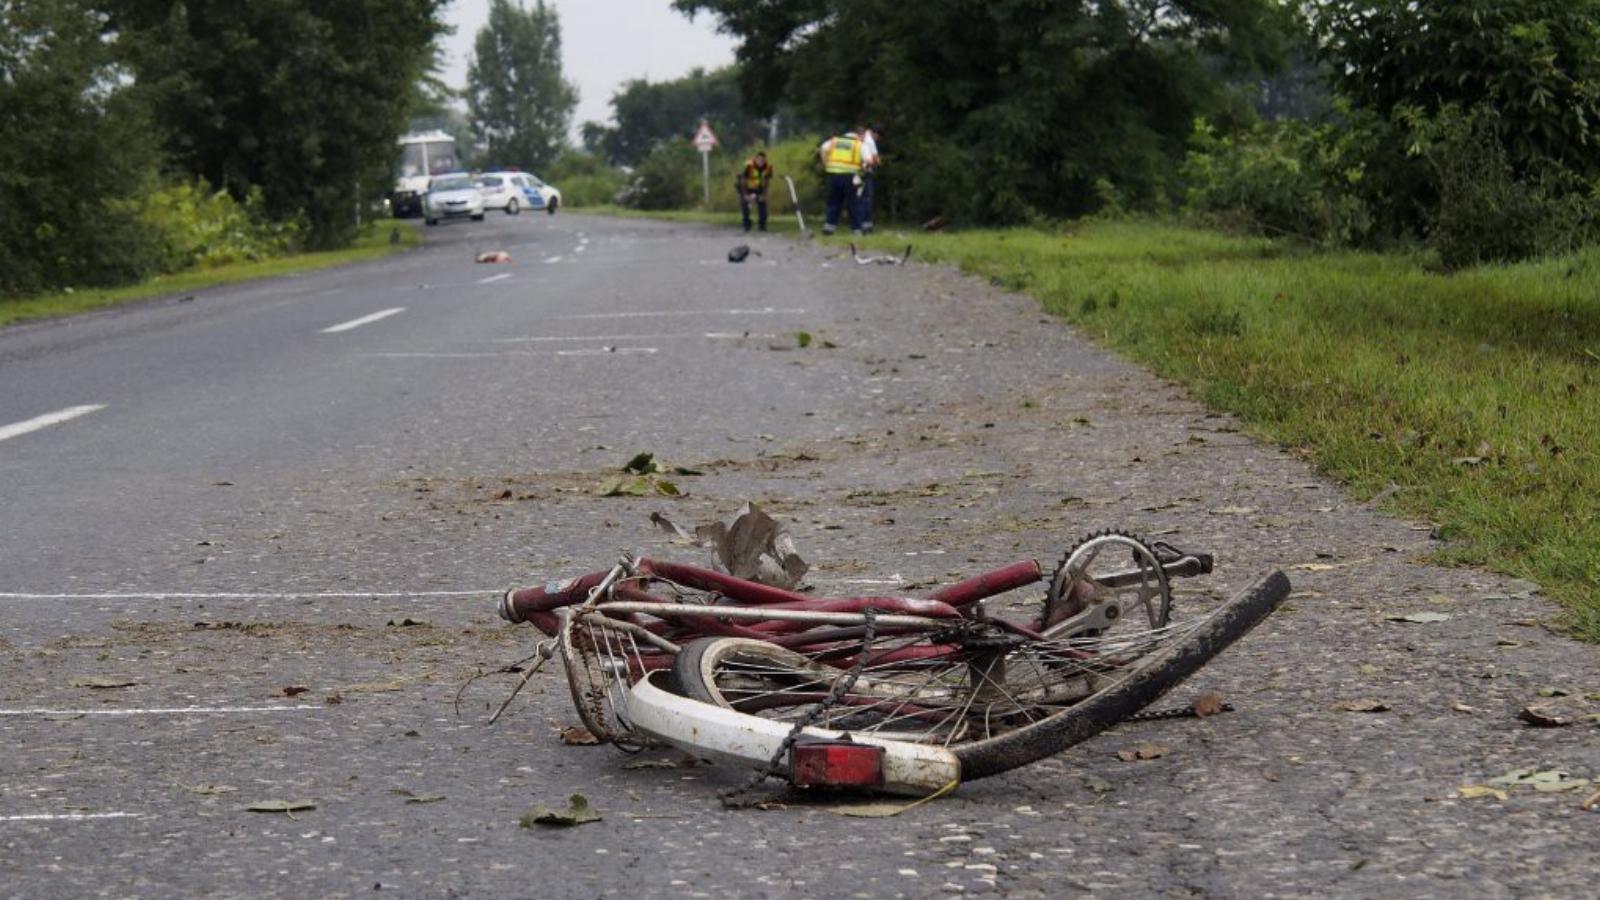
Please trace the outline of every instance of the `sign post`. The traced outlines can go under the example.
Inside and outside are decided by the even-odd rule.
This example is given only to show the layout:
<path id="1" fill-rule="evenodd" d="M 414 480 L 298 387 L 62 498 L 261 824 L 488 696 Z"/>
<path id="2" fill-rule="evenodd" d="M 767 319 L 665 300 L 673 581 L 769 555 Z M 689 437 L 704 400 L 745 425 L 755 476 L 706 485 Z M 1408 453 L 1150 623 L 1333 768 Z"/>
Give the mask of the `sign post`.
<path id="1" fill-rule="evenodd" d="M 704 207 L 709 208 L 711 202 L 709 180 L 709 154 L 718 144 L 718 140 L 706 120 L 702 119 L 691 143 L 698 149 L 702 156 Z"/>

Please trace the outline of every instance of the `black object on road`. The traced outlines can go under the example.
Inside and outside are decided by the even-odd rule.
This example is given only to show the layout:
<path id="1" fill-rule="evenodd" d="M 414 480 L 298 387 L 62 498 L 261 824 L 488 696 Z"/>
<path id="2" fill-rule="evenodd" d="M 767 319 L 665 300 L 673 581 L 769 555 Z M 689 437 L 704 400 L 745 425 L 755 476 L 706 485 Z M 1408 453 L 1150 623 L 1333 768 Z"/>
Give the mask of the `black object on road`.
<path id="1" fill-rule="evenodd" d="M 728 260 L 733 263 L 740 263 L 744 262 L 751 252 L 749 245 L 738 245 L 728 252 Z"/>

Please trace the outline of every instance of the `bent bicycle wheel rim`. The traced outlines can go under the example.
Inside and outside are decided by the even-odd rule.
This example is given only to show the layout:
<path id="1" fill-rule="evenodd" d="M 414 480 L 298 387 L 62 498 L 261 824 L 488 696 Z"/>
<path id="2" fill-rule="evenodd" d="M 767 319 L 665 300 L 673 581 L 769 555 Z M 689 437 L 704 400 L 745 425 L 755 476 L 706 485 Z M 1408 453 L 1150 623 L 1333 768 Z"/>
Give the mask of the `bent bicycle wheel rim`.
<path id="1" fill-rule="evenodd" d="M 1075 706 L 1039 722 L 992 738 L 951 747 L 962 764 L 963 781 L 992 776 L 1052 756 L 1096 735 L 1141 710 L 1193 674 L 1223 650 L 1248 633 L 1282 603 L 1290 591 L 1289 579 L 1279 570 L 1253 583 L 1205 620 L 1197 629 L 1155 656 L 1132 675 Z"/>

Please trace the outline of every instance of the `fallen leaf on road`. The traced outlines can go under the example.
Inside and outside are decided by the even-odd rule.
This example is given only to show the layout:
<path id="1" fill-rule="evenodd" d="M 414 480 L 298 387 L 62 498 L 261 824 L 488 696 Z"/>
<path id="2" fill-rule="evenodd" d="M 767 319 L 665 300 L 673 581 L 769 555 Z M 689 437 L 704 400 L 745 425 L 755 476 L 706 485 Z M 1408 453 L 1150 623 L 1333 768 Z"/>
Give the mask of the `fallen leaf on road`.
<path id="1" fill-rule="evenodd" d="M 1241 506 L 1228 506 L 1212 510 L 1212 513 L 1218 515 L 1250 515 L 1258 512 L 1257 508 Z"/>
<path id="2" fill-rule="evenodd" d="M 1202 718 L 1217 714 L 1225 711 L 1226 705 L 1223 694 L 1216 691 L 1209 691 L 1201 694 L 1192 702 L 1191 709 L 1196 717 Z"/>
<path id="3" fill-rule="evenodd" d="M 313 810 L 317 808 L 314 802 L 306 800 L 265 800 L 250 804 L 245 809 L 252 812 L 279 813 L 287 814 L 298 811 Z"/>
<path id="4" fill-rule="evenodd" d="M 1127 762 L 1157 759 L 1166 756 L 1170 749 L 1162 745 L 1146 744 L 1134 749 L 1118 751 L 1116 755 L 1120 760 Z"/>
<path id="5" fill-rule="evenodd" d="M 1571 712 L 1552 704 L 1535 704 L 1524 707 L 1518 714 L 1518 718 L 1530 725 L 1537 727 L 1562 727 L 1572 724 L 1573 718 Z"/>
<path id="6" fill-rule="evenodd" d="M 1374 698 L 1364 698 L 1344 701 L 1334 704 L 1333 708 L 1340 711 L 1370 713 L 1388 711 L 1392 708 L 1386 701 Z"/>
<path id="7" fill-rule="evenodd" d="M 310 689 L 303 686 L 285 686 L 282 690 L 283 695 L 287 697 L 293 697 L 306 692 Z"/>
<path id="8" fill-rule="evenodd" d="M 1111 792 L 1115 790 L 1115 786 L 1104 779 L 1091 775 L 1085 775 L 1082 780 L 1085 787 L 1089 790 L 1097 794 L 1103 794 Z"/>
<path id="9" fill-rule="evenodd" d="M 522 828 L 531 828 L 535 825 L 564 826 L 572 826 L 601 820 L 600 814 L 592 808 L 584 795 L 575 793 L 570 796 L 568 809 L 561 811 L 553 810 L 543 804 L 537 804 L 518 821 Z"/>
<path id="10" fill-rule="evenodd" d="M 1508 799 L 1508 793 L 1502 789 L 1481 785 L 1465 785 L 1457 788 L 1463 799 L 1475 799 L 1485 797 L 1491 797 L 1504 802 Z"/>
<path id="11" fill-rule="evenodd" d="M 1435 612 L 1418 612 L 1401 615 L 1387 616 L 1388 621 L 1421 624 L 1426 624 L 1447 621 L 1452 617 L 1448 614 Z"/>
<path id="12" fill-rule="evenodd" d="M 1589 779 L 1565 779 L 1557 781 L 1534 782 L 1532 786 L 1536 792 L 1551 793 L 1582 789 L 1590 787 L 1592 783 Z"/>
<path id="13" fill-rule="evenodd" d="M 407 798 L 404 802 L 410 804 L 429 804 L 442 801 L 447 798 L 442 795 L 415 795 Z"/>
<path id="14" fill-rule="evenodd" d="M 129 687 L 138 684 L 132 678 L 125 676 L 82 676 L 71 679 L 70 684 L 75 687 L 81 687 L 95 689 L 112 689 Z"/>
<path id="15" fill-rule="evenodd" d="M 559 733 L 564 744 L 575 746 L 582 746 L 597 745 L 601 743 L 598 737 L 582 726 L 573 725 L 562 728 Z"/>

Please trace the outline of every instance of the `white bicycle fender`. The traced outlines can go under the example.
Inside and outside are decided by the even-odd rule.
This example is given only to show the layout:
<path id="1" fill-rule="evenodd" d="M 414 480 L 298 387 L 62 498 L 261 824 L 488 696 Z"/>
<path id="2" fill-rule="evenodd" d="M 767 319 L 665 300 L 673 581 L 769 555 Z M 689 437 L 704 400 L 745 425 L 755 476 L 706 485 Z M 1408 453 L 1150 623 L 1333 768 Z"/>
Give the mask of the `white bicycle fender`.
<path id="1" fill-rule="evenodd" d="M 651 679 L 663 673 L 655 672 L 633 684 L 627 711 L 632 727 L 694 755 L 759 769 L 765 766 L 789 734 L 790 725 L 679 696 L 655 686 Z M 960 780 L 960 764 L 955 755 L 943 747 L 874 738 L 870 735 L 850 734 L 851 740 L 884 748 L 882 791 L 923 797 Z M 803 730 L 805 735 L 836 740 L 846 732 L 811 727 Z"/>

